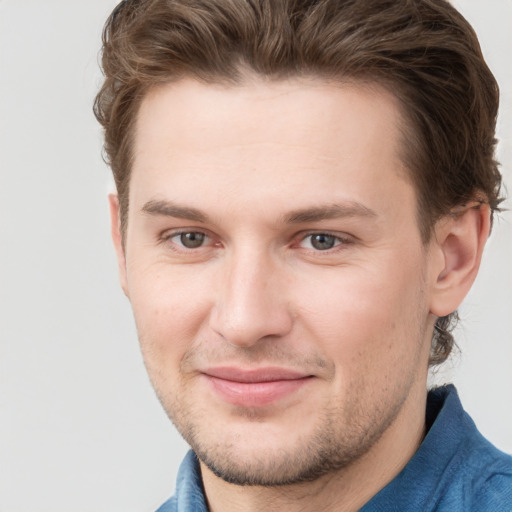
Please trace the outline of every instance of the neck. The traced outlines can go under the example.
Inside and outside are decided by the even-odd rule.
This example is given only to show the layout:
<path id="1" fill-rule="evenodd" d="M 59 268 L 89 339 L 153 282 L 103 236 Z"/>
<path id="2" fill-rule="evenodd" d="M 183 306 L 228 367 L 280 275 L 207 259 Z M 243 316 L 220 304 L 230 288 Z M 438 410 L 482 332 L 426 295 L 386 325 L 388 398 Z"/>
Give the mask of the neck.
<path id="1" fill-rule="evenodd" d="M 202 475 L 205 491 L 210 512 L 275 512 L 285 510 L 289 512 L 343 511 L 344 512 L 357 511 L 394 478 L 405 466 L 417 450 L 425 434 L 426 390 L 424 386 L 420 389 L 412 389 L 398 416 L 368 452 L 348 466 L 323 476 L 314 481 L 278 487 L 240 486 L 228 483 L 216 476 L 201 462 Z"/>

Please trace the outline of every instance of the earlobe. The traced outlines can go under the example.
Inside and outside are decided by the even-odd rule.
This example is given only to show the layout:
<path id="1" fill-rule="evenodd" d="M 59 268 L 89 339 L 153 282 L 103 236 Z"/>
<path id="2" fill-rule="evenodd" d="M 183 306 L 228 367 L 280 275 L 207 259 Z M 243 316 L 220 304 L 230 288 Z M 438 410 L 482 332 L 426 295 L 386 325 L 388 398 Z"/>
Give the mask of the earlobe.
<path id="1" fill-rule="evenodd" d="M 490 211 L 488 205 L 484 204 L 475 206 L 469 206 L 461 211 L 449 215 L 440 220 L 435 229 L 435 250 L 440 257 L 435 260 L 438 262 L 433 274 L 433 292 L 431 296 L 431 313 L 439 317 L 446 316 L 457 309 L 470 289 L 478 272 L 484 247 L 490 231 Z"/>
<path id="2" fill-rule="evenodd" d="M 117 194 L 109 194 L 108 198 L 109 202 L 111 223 L 111 234 L 115 249 L 118 263 L 120 284 L 126 296 L 128 296 L 126 264 L 126 260 L 121 227 L 119 207 L 119 200 Z"/>

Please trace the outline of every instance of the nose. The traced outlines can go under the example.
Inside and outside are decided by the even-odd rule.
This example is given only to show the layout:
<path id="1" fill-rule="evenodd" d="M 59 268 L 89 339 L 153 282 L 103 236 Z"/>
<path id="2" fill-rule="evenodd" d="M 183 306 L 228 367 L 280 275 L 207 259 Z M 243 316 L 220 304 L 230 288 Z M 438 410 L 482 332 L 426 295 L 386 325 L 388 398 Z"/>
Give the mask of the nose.
<path id="1" fill-rule="evenodd" d="M 285 291 L 285 277 L 277 262 L 273 262 L 271 257 L 265 255 L 245 252 L 233 255 L 225 260 L 222 275 L 222 281 L 219 288 L 216 292 L 216 299 L 210 315 L 210 325 L 213 330 L 232 345 L 242 347 L 250 347 L 256 344 L 261 340 L 266 339 L 283 337 L 291 330 L 293 322 Z"/>

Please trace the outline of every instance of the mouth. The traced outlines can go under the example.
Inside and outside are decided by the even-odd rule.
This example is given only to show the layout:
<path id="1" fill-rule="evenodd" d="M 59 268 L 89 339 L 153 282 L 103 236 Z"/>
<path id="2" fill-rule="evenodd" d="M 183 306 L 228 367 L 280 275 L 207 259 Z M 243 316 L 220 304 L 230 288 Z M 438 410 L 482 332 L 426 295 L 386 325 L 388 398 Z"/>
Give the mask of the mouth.
<path id="1" fill-rule="evenodd" d="M 250 408 L 269 406 L 295 393 L 312 380 L 313 376 L 284 368 L 272 367 L 253 369 L 245 369 L 234 367 L 216 367 L 205 370 L 202 374 L 208 382 L 215 395 L 227 403 L 238 406 Z"/>

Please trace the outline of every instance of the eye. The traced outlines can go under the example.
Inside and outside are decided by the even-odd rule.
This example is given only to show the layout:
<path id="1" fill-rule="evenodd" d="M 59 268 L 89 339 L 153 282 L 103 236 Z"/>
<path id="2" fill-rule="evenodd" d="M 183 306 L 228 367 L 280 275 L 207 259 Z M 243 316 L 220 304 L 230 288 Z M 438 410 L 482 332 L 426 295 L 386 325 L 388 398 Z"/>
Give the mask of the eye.
<path id="1" fill-rule="evenodd" d="M 337 236 L 326 233 L 314 233 L 306 236 L 301 242 L 301 246 L 308 249 L 313 249 L 317 251 L 326 251 L 335 247 L 343 243 L 348 243 L 348 240 L 345 240 Z"/>
<path id="2" fill-rule="evenodd" d="M 188 249 L 195 249 L 203 246 L 209 238 L 204 233 L 200 232 L 189 232 L 183 232 L 175 234 L 168 238 L 174 243 L 182 246 Z"/>

